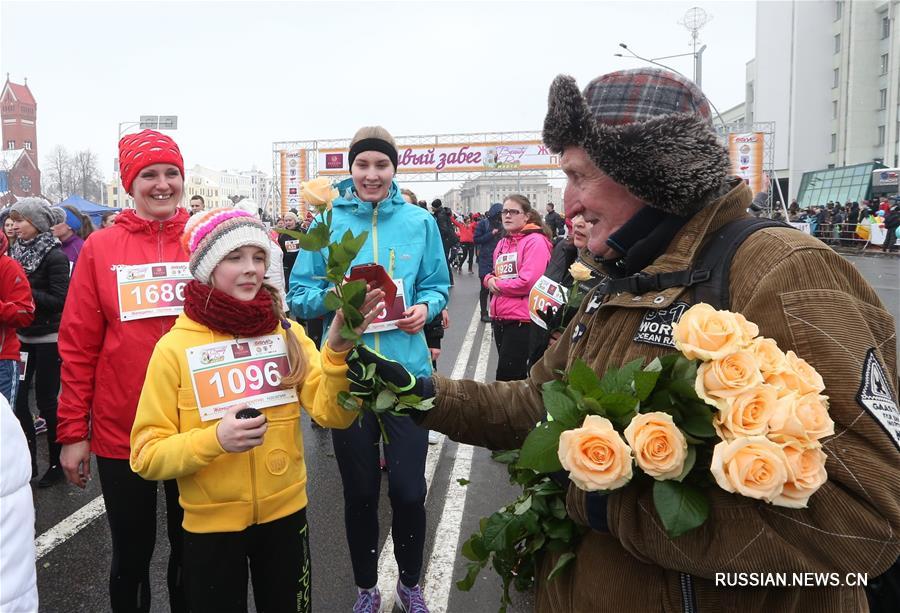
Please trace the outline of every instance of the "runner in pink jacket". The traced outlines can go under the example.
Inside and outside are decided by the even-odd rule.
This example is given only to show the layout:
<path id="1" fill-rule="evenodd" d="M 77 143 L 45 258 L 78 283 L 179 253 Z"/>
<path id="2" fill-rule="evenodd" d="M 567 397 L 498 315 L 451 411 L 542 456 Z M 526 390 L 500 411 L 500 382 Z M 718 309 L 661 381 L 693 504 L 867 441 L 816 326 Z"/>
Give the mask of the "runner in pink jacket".
<path id="1" fill-rule="evenodd" d="M 539 225 L 526 222 L 532 209 L 527 197 L 513 194 L 505 200 L 501 214 L 506 235 L 499 242 L 494 252 L 494 270 L 484 278 L 483 285 L 491 291 L 490 310 L 493 332 L 499 355 L 496 380 L 511 380 L 524 379 L 527 375 L 531 321 L 528 302 L 530 290 L 544 272 L 549 261 L 552 245 Z"/>

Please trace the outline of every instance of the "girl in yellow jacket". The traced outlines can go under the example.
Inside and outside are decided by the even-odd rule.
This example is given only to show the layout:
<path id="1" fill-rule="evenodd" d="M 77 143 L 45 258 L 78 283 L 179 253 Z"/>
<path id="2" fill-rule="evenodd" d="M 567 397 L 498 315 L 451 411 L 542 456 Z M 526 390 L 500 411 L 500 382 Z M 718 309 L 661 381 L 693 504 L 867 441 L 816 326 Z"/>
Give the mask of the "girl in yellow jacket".
<path id="1" fill-rule="evenodd" d="M 184 516 L 184 570 L 188 604 L 192 611 L 247 611 L 248 560 L 257 611 L 308 611 L 310 607 L 310 568 L 305 467 L 299 413 L 300 405 L 322 426 L 346 429 L 356 415 L 337 406 L 337 394 L 348 389 L 345 358 L 353 345 L 339 336 L 343 316 L 338 312 L 321 355 L 299 325 L 285 318 L 278 292 L 263 282 L 267 267 L 269 238 L 262 223 L 246 212 L 234 209 L 215 209 L 190 218 L 181 241 L 190 255 L 189 270 L 194 279 L 184 286 L 184 311 L 157 345 L 150 361 L 131 435 L 130 467 L 147 480 L 177 479 Z M 383 291 L 367 292 L 360 332 L 383 310 Z M 153 283 L 135 278 L 137 292 L 158 291 L 160 300 L 181 298 Z"/>

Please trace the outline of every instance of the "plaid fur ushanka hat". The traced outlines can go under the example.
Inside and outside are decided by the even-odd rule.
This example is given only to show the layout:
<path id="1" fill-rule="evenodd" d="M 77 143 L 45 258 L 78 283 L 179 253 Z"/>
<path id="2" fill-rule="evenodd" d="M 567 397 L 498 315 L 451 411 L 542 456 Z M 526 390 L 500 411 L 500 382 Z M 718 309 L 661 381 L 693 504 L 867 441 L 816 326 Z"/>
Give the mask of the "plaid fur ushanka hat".
<path id="1" fill-rule="evenodd" d="M 670 71 L 654 68 L 643 68 L 613 72 L 593 79 L 582 94 L 573 77 L 559 74 L 551 85 L 543 132 L 544 143 L 557 154 L 570 146 L 582 146 L 597 167 L 651 207 L 682 216 L 693 215 L 719 196 L 730 166 L 727 151 L 720 142 L 712 126 L 710 105 L 701 90 L 691 81 Z"/>

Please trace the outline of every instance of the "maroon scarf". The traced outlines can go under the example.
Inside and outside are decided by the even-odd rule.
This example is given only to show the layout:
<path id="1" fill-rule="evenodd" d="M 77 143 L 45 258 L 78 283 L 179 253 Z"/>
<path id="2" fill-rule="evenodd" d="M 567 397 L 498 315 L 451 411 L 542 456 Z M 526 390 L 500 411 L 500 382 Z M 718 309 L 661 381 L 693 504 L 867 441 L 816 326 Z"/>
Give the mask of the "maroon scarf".
<path id="1" fill-rule="evenodd" d="M 184 310 L 188 317 L 218 332 L 241 337 L 254 337 L 272 333 L 279 321 L 273 310 L 272 297 L 268 291 L 261 288 L 253 300 L 247 301 L 238 300 L 222 291 L 192 279 L 186 286 Z"/>

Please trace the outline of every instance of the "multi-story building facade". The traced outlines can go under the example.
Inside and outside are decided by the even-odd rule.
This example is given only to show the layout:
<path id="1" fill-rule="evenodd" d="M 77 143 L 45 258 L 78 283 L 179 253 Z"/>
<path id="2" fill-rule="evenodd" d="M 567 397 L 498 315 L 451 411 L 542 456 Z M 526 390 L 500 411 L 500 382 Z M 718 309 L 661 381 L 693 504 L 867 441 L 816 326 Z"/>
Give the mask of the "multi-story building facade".
<path id="1" fill-rule="evenodd" d="M 557 210 L 562 210 L 562 189 L 551 186 L 545 174 L 516 175 L 507 173 L 487 173 L 479 177 L 465 182 L 458 188 L 448 191 L 442 198 L 443 205 L 451 207 L 456 213 L 486 212 L 493 202 L 501 202 L 509 194 L 518 193 L 526 196 L 535 208 L 543 213 L 545 205 L 550 202 L 556 205 Z"/>
<path id="2" fill-rule="evenodd" d="M 869 163 L 879 163 L 891 167 L 900 166 L 900 33 L 897 26 L 900 13 L 900 0 L 805 2 L 805 0 L 757 2 L 755 58 L 747 64 L 746 107 L 742 113 L 746 122 L 775 122 L 774 168 L 780 178 L 788 178 L 789 199 L 796 198 L 804 172 Z"/>

